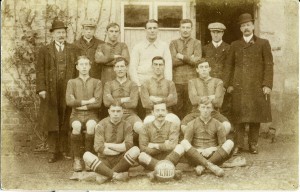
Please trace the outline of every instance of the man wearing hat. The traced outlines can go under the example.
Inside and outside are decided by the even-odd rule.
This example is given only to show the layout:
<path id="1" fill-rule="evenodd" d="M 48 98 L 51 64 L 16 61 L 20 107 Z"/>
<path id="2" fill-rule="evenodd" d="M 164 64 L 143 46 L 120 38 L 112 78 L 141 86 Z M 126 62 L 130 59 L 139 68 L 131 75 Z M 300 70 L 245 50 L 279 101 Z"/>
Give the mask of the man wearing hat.
<path id="1" fill-rule="evenodd" d="M 49 151 L 51 155 L 48 162 L 52 163 L 58 160 L 62 153 L 64 156 L 68 151 L 68 142 L 69 120 L 71 109 L 66 106 L 65 96 L 67 83 L 69 79 L 74 78 L 75 72 L 75 64 L 79 51 L 75 46 L 66 42 L 66 30 L 67 28 L 62 21 L 55 19 L 52 24 L 52 28 L 50 29 L 53 39 L 51 43 L 41 48 L 38 55 L 36 67 L 36 91 L 41 100 L 40 105 L 39 121 L 39 126 L 43 127 L 44 131 L 48 132 L 48 138 Z"/>
<path id="2" fill-rule="evenodd" d="M 236 146 L 234 151 L 234 155 L 238 153 L 243 149 L 245 128 L 249 126 L 248 141 L 250 153 L 255 154 L 259 153 L 257 149 L 260 123 L 272 122 L 270 102 L 270 95 L 273 84 L 273 58 L 270 45 L 268 40 L 260 38 L 254 35 L 254 20 L 249 13 L 245 13 L 239 16 L 238 24 L 243 35 L 242 39 L 232 42 L 228 57 L 225 62 L 224 79 L 224 84 L 227 89 L 227 92 L 232 93 L 232 106 L 235 125 L 236 129 L 235 140 Z"/>
<path id="3" fill-rule="evenodd" d="M 96 22 L 94 19 L 90 18 L 83 21 L 82 26 L 83 27 L 82 32 L 82 37 L 73 43 L 80 49 L 82 55 L 86 55 L 89 59 L 91 61 L 91 65 L 90 76 L 97 79 L 101 79 L 101 65 L 95 63 L 95 53 L 98 46 L 100 44 L 104 43 L 104 41 L 98 39 L 94 36 L 96 28 Z"/>
<path id="4" fill-rule="evenodd" d="M 222 38 L 226 29 L 225 25 L 221 23 L 217 22 L 213 22 L 215 23 L 210 23 L 208 26 L 212 39 L 212 41 L 208 44 L 203 47 L 203 53 L 202 51 L 203 56 L 209 64 L 211 68 L 210 75 L 210 76 L 215 78 L 222 79 L 223 70 L 224 64 L 230 48 L 230 45 L 223 41 Z M 224 115 L 231 120 L 231 95 L 227 93 L 224 96 L 222 107 L 220 108 L 220 112 Z"/>

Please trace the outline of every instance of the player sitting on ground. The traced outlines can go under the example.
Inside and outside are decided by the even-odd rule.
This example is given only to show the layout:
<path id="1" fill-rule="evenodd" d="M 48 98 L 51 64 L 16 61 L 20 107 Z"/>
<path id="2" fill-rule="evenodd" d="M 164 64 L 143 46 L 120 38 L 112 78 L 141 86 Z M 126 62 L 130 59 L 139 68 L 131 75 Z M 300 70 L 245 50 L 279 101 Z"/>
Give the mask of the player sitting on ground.
<path id="1" fill-rule="evenodd" d="M 86 152 L 83 156 L 85 163 L 95 172 L 99 174 L 96 178 L 96 181 L 100 184 L 110 179 L 115 180 L 121 180 L 123 181 L 128 179 L 128 169 L 134 164 L 140 153 L 139 147 L 133 146 L 133 133 L 131 124 L 129 122 L 122 120 L 123 110 L 120 104 L 116 103 L 116 104 L 111 105 L 108 111 L 109 117 L 102 120 L 97 125 L 95 131 L 94 147 L 96 152 L 98 153 L 98 157 L 90 152 Z"/>

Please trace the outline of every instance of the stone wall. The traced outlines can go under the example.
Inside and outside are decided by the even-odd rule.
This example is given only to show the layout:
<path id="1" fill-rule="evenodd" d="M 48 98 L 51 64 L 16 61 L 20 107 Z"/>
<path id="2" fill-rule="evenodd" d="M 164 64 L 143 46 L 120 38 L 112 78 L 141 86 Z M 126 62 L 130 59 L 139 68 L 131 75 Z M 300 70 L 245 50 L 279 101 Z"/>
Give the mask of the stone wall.
<path id="1" fill-rule="evenodd" d="M 298 75 L 299 67 L 299 54 L 298 50 L 299 46 L 298 27 L 298 1 L 294 0 L 260 0 L 258 7 L 256 18 L 258 29 L 257 33 L 260 37 L 268 39 L 271 45 L 274 59 L 274 84 L 271 98 L 273 121 L 270 126 L 276 129 L 279 133 L 298 134 L 298 85 L 299 73 Z"/>

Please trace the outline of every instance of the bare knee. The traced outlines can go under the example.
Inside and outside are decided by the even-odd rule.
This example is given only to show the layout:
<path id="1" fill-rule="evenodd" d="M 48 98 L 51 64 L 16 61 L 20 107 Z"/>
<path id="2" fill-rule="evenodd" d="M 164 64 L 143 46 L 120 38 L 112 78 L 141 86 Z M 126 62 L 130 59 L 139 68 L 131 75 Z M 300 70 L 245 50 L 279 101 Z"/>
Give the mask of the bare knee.
<path id="1" fill-rule="evenodd" d="M 151 160 L 151 156 L 144 152 L 141 152 L 139 156 L 138 155 L 138 159 L 140 163 L 145 163 L 143 164 L 149 165 L 149 164 Z"/>
<path id="2" fill-rule="evenodd" d="M 82 126 L 80 122 L 78 121 L 73 121 L 71 127 L 72 125 L 72 134 L 79 135 L 81 132 L 81 128 Z"/>
<path id="3" fill-rule="evenodd" d="M 140 149 L 136 146 L 135 146 L 131 148 L 125 153 L 124 158 L 131 164 L 133 164 L 138 157 L 139 157 L 140 153 Z"/>
<path id="4" fill-rule="evenodd" d="M 176 114 L 170 113 L 166 115 L 166 120 L 167 120 L 174 123 L 179 126 L 181 122 L 179 118 L 177 117 L 179 116 L 174 115 Z"/>
<path id="5" fill-rule="evenodd" d="M 183 146 L 181 144 L 177 144 L 174 150 L 174 151 L 180 155 L 183 155 L 185 150 Z"/>
<path id="6" fill-rule="evenodd" d="M 89 153 L 88 151 L 84 153 L 83 158 L 84 162 L 89 166 L 97 159 L 98 159 L 98 157 L 90 152 Z"/>
<path id="7" fill-rule="evenodd" d="M 145 124 L 152 122 L 155 120 L 155 116 L 153 115 L 150 115 L 146 116 L 143 122 Z"/>
<path id="8" fill-rule="evenodd" d="M 231 130 L 231 124 L 227 121 L 225 121 L 222 123 L 225 130 L 227 136 L 230 132 Z"/>
<path id="9" fill-rule="evenodd" d="M 223 143 L 222 147 L 229 155 L 234 146 L 234 144 L 232 140 L 226 140 L 224 144 Z"/>
<path id="10" fill-rule="evenodd" d="M 88 120 L 86 124 L 87 134 L 92 134 L 93 135 L 95 131 L 95 127 L 97 123 L 95 120 Z"/>
<path id="11" fill-rule="evenodd" d="M 181 144 L 185 151 L 188 151 L 192 146 L 189 142 L 189 141 L 185 139 L 183 140 L 182 140 L 180 144 Z"/>
<path id="12" fill-rule="evenodd" d="M 143 123 L 141 122 L 136 122 L 135 124 L 134 122 L 133 129 L 136 133 L 140 134 L 143 128 Z"/>

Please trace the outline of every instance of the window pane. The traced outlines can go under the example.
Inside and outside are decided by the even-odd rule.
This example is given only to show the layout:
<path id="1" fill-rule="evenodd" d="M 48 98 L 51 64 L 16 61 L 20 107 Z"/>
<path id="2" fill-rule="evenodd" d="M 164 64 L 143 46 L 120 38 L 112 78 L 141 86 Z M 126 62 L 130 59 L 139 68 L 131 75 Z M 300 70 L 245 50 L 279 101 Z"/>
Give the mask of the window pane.
<path id="1" fill-rule="evenodd" d="M 183 13 L 182 12 L 182 6 L 158 6 L 158 17 L 159 27 L 168 28 L 177 28 L 179 27 L 179 23 L 182 18 Z"/>
<path id="2" fill-rule="evenodd" d="M 147 5 L 125 5 L 124 8 L 124 14 L 125 18 L 124 19 L 125 21 L 124 26 L 127 27 L 144 27 L 145 23 L 149 18 L 149 6 Z"/>

